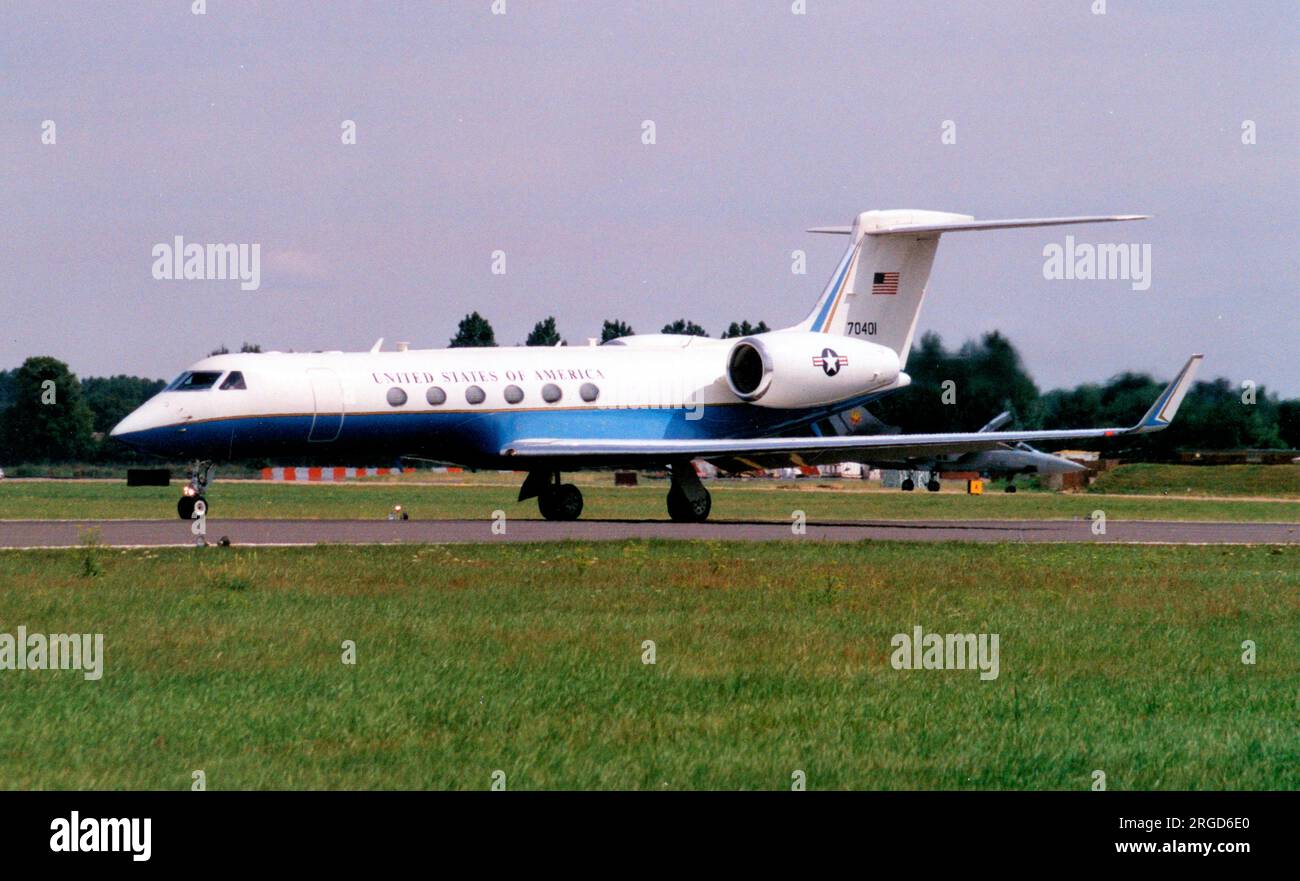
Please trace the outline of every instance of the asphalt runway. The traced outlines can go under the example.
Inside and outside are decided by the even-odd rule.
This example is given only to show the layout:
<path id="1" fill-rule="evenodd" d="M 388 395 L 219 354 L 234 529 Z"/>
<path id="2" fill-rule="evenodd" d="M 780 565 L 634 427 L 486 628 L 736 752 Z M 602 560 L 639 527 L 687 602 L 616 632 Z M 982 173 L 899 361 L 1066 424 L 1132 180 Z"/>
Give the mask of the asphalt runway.
<path id="1" fill-rule="evenodd" d="M 728 541 L 806 540 L 840 542 L 873 541 L 1048 542 L 1093 542 L 1175 544 L 1300 544 L 1300 524 L 1271 523 L 1154 521 L 1109 521 L 1103 535 L 1094 534 L 1089 520 L 1056 521 L 868 521 L 807 523 L 805 535 L 796 536 L 789 524 L 754 521 L 722 521 L 691 525 L 657 520 L 581 520 L 567 523 L 532 520 L 506 520 L 504 534 L 494 534 L 491 520 L 386 521 L 382 520 L 211 520 L 207 523 L 206 542 L 216 544 L 225 536 L 234 546 L 288 546 L 327 543 L 356 544 L 389 543 L 478 543 L 498 541 L 620 540 L 625 539 L 686 539 Z M 0 521 L 0 548 L 78 547 L 90 530 L 97 530 L 100 545 L 116 547 L 190 546 L 196 543 L 189 523 L 178 520 Z"/>

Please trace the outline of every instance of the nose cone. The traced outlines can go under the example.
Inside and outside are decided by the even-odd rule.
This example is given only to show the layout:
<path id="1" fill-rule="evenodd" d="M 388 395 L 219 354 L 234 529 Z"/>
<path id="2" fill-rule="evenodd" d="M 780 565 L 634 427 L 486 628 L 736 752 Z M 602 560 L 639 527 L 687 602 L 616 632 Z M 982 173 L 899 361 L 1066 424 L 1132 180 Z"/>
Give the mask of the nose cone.
<path id="1" fill-rule="evenodd" d="M 1066 458 L 1049 454 L 1039 453 L 1039 459 L 1037 463 L 1037 470 L 1041 473 L 1070 473 L 1086 471 L 1087 466 Z"/>
<path id="2" fill-rule="evenodd" d="M 156 436 L 156 431 L 166 424 L 166 408 L 160 406 L 156 400 L 151 400 L 130 413 L 111 430 L 110 436 L 133 447 L 147 450 L 151 445 L 150 441 Z"/>
<path id="3" fill-rule="evenodd" d="M 110 436 L 124 440 L 131 435 L 147 430 L 149 420 L 141 407 L 132 412 L 119 422 L 110 432 Z"/>

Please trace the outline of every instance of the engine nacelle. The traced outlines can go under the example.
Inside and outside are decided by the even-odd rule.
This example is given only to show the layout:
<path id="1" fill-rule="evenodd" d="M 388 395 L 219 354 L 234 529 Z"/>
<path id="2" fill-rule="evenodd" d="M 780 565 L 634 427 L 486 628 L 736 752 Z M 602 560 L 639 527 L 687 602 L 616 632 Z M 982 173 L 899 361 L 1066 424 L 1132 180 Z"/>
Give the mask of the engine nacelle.
<path id="1" fill-rule="evenodd" d="M 808 332 L 774 332 L 741 338 L 734 344 L 728 356 L 725 374 L 730 389 L 740 399 L 760 406 L 776 408 L 801 408 L 830 404 L 888 386 L 898 379 L 900 368 L 897 354 L 887 347 L 853 338 Z"/>

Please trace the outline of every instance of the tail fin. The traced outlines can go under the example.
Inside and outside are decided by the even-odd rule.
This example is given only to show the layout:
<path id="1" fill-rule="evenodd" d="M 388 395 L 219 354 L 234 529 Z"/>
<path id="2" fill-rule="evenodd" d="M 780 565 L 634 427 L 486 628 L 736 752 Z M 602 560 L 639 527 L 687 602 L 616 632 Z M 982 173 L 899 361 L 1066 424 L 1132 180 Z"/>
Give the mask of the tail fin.
<path id="1" fill-rule="evenodd" d="M 862 338 L 894 349 L 905 368 L 940 235 L 945 232 L 998 229 L 1143 219 L 1143 215 L 1068 217 L 977 221 L 970 215 L 908 209 L 867 211 L 858 215 L 851 227 L 816 227 L 811 232 L 850 235 L 850 244 L 809 317 L 791 329 Z"/>

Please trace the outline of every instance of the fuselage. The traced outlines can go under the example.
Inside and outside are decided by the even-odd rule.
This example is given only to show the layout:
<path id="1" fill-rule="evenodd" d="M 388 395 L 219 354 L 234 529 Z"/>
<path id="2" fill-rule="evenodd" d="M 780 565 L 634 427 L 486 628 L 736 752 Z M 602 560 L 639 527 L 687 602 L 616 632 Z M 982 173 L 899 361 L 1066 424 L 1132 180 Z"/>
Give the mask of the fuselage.
<path id="1" fill-rule="evenodd" d="M 629 438 L 656 439 L 760 437 L 802 429 L 829 415 L 859 405 L 906 384 L 892 352 L 880 348 L 882 363 L 894 367 L 875 388 L 850 390 L 842 400 L 805 407 L 764 407 L 742 401 L 730 388 L 725 374 L 732 341 L 653 335 L 597 346 L 467 348 L 401 351 L 226 354 L 197 361 L 164 390 L 127 417 L 112 431 L 115 437 L 136 448 L 167 457 L 219 461 L 242 458 L 284 457 L 339 462 L 414 457 L 478 467 L 526 468 L 528 463 L 501 455 L 502 447 L 519 438 Z"/>

